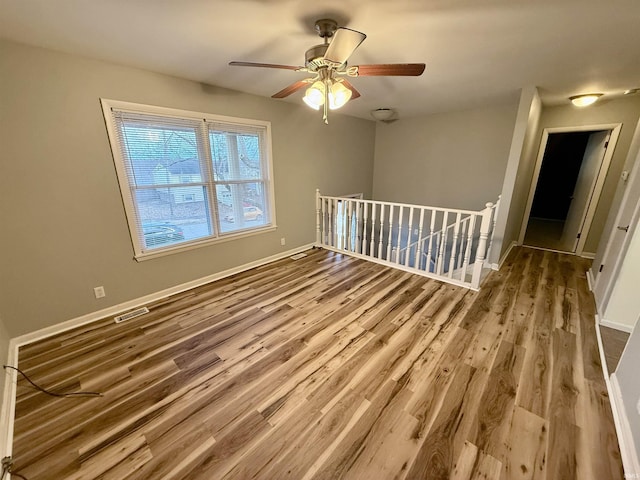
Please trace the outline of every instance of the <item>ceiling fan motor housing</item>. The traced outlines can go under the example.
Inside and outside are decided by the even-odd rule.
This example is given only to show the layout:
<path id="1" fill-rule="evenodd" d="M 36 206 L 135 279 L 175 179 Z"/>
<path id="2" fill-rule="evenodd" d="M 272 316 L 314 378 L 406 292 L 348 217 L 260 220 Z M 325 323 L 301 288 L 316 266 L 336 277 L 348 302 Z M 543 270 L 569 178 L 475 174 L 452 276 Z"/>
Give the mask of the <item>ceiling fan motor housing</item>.
<path id="1" fill-rule="evenodd" d="M 325 39 L 325 40 L 333 35 L 337 29 L 338 25 L 336 21 L 331 19 L 320 19 L 315 22 L 315 29 L 319 36 Z"/>
<path id="2" fill-rule="evenodd" d="M 328 47 L 328 44 L 319 44 L 321 45 L 316 45 L 307 50 L 305 54 L 305 65 L 310 71 L 315 72 L 321 67 L 328 66 L 324 60 L 324 56 Z"/>

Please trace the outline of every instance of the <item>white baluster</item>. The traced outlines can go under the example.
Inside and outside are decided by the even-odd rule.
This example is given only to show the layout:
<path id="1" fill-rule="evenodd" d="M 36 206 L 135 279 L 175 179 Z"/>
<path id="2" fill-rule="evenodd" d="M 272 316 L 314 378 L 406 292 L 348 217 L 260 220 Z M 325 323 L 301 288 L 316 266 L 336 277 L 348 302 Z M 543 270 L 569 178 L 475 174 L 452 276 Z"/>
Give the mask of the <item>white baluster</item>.
<path id="1" fill-rule="evenodd" d="M 395 263 L 398 264 L 400 260 L 401 238 L 402 231 L 403 227 L 403 212 L 404 208 L 401 204 L 399 211 L 398 220 L 398 231 L 396 243 L 396 248 Z"/>
<path id="2" fill-rule="evenodd" d="M 428 237 L 427 267 L 426 271 L 430 271 L 430 267 L 432 259 L 432 253 L 433 238 L 437 241 L 437 237 L 432 237 L 435 233 L 436 211 L 431 209 L 430 212 L 431 217 L 430 220 L 430 228 Z M 435 244 L 438 245 L 438 243 Z"/>
<path id="3" fill-rule="evenodd" d="M 345 211 L 346 209 L 345 230 L 345 246 L 348 251 L 353 251 L 352 238 L 352 214 L 353 216 L 352 207 L 352 200 L 346 200 Z"/>
<path id="4" fill-rule="evenodd" d="M 337 203 L 336 199 L 331 199 L 331 222 L 332 234 L 331 236 L 332 240 L 331 244 L 335 249 L 337 246 L 337 228 L 338 224 L 337 211 Z"/>
<path id="5" fill-rule="evenodd" d="M 406 253 L 405 254 L 405 266 L 409 266 L 410 254 L 410 246 L 413 242 L 412 243 L 413 221 L 414 209 L 415 208 L 411 207 L 409 213 L 408 236 L 406 245 L 405 249 Z"/>
<path id="6" fill-rule="evenodd" d="M 390 206 L 388 221 L 388 226 L 389 230 L 387 238 L 386 260 L 391 261 L 392 236 L 393 224 L 393 216 L 394 206 L 392 203 Z"/>
<path id="7" fill-rule="evenodd" d="M 321 212 L 320 195 L 320 190 L 316 188 L 316 245 L 320 246 L 321 242 L 321 226 L 320 222 L 321 218 L 320 216 Z"/>
<path id="8" fill-rule="evenodd" d="M 348 250 L 348 205 L 346 205 L 344 199 L 341 202 L 341 210 L 342 232 L 342 243 L 341 250 Z"/>
<path id="9" fill-rule="evenodd" d="M 438 275 L 442 275 L 443 271 L 444 262 L 445 246 L 447 242 L 447 230 L 446 230 L 449 211 L 443 211 L 443 218 L 441 227 L 441 231 L 440 242 L 436 264 L 436 272 Z"/>
<path id="10" fill-rule="evenodd" d="M 421 207 L 420 211 L 420 215 L 418 231 L 418 240 L 416 243 L 416 250 L 414 263 L 414 267 L 420 269 L 421 267 L 421 257 L 423 241 L 423 226 L 425 209 Z"/>
<path id="11" fill-rule="evenodd" d="M 460 269 L 462 266 L 464 258 L 464 249 L 467 236 L 467 231 L 469 224 L 470 216 L 466 216 L 461 225 L 460 240 L 460 253 L 457 258 L 457 269 Z"/>
<path id="12" fill-rule="evenodd" d="M 376 204 L 372 202 L 371 205 L 371 223 L 370 238 L 369 255 L 375 258 L 375 237 L 376 215 Z"/>
<path id="13" fill-rule="evenodd" d="M 491 255 L 496 224 L 500 206 L 501 195 L 499 195 L 496 203 L 493 208 L 493 212 L 492 225 L 491 232 L 487 249 L 487 253 L 485 261 L 486 265 L 485 266 L 489 268 L 491 267 Z"/>
<path id="14" fill-rule="evenodd" d="M 380 259 L 382 258 L 383 244 L 384 222 L 384 204 L 380 203 L 380 208 L 379 233 L 378 258 Z"/>
<path id="15" fill-rule="evenodd" d="M 453 233 L 453 241 L 450 259 L 449 264 L 449 270 L 448 275 L 451 279 L 455 270 L 456 259 L 458 243 L 459 232 L 460 230 L 461 214 L 459 211 L 456 216 L 456 220 L 455 225 L 453 228 L 454 232 Z"/>
<path id="16" fill-rule="evenodd" d="M 326 245 L 327 243 L 327 201 L 323 196 L 320 199 L 320 241 L 322 245 Z"/>
<path id="17" fill-rule="evenodd" d="M 361 228 L 362 234 L 362 240 L 360 250 L 360 254 L 367 254 L 367 233 L 368 211 L 368 205 L 366 202 L 362 202 L 362 230 Z"/>
<path id="18" fill-rule="evenodd" d="M 469 228 L 468 227 L 467 244 L 465 250 L 464 257 L 462 278 L 461 279 L 466 282 L 466 273 L 469 267 L 474 234 L 477 216 L 476 213 L 469 218 L 471 218 Z"/>

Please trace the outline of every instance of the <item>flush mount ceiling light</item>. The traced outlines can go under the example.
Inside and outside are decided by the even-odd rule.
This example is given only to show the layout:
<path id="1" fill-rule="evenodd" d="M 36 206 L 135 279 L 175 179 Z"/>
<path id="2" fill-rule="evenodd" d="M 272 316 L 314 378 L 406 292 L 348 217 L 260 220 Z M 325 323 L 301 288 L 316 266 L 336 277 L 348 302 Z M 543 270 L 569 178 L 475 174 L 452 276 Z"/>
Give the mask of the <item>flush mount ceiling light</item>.
<path id="1" fill-rule="evenodd" d="M 394 110 L 387 108 L 378 108 L 370 112 L 373 118 L 378 121 L 387 122 L 391 121 L 395 114 Z"/>
<path id="2" fill-rule="evenodd" d="M 230 62 L 229 65 L 234 66 L 272 68 L 290 70 L 315 75 L 310 78 L 299 80 L 273 95 L 272 98 L 284 98 L 302 89 L 306 89 L 303 101 L 316 111 L 322 108 L 324 124 L 328 123 L 328 111 L 342 107 L 350 100 L 358 98 L 360 94 L 346 77 L 379 76 L 421 76 L 425 69 L 424 63 L 350 65 L 346 62 L 366 37 L 364 33 L 338 26 L 337 22 L 331 19 L 322 19 L 315 22 L 315 30 L 323 40 L 323 44 L 313 46 L 305 52 L 305 66 L 300 66 L 247 62 Z"/>
<path id="3" fill-rule="evenodd" d="M 591 94 L 586 94 L 573 96 L 569 98 L 574 105 L 580 107 L 585 107 L 591 105 L 597 101 L 604 94 L 598 93 L 589 93 Z"/>

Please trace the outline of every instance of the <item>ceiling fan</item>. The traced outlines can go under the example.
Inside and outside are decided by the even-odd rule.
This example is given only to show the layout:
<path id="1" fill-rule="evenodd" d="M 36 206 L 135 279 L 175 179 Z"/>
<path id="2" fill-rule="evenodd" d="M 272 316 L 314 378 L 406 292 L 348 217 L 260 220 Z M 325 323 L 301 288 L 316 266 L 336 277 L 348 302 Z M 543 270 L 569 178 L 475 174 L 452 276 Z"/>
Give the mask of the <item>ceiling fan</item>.
<path id="1" fill-rule="evenodd" d="M 329 19 L 322 19 L 315 22 L 315 29 L 324 42 L 307 50 L 305 54 L 305 66 L 299 66 L 233 61 L 228 65 L 283 69 L 313 74 L 315 76 L 295 82 L 273 95 L 272 98 L 284 98 L 308 86 L 303 100 L 306 104 L 317 110 L 323 107 L 323 122 L 328 124 L 328 110 L 338 109 L 352 99 L 358 98 L 360 94 L 345 77 L 372 76 L 420 76 L 425 70 L 425 63 L 383 64 L 376 64 L 353 66 L 346 64 L 349 58 L 366 37 L 364 33 L 338 26 L 336 21 Z"/>

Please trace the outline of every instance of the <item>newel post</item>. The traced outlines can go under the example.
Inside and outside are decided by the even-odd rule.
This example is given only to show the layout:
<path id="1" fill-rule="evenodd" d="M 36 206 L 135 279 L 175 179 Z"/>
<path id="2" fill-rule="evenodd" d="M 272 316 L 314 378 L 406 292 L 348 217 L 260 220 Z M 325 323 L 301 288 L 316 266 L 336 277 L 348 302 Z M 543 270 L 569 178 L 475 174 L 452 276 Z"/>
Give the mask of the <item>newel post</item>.
<path id="1" fill-rule="evenodd" d="M 491 231 L 491 235 L 489 238 L 488 246 L 485 261 L 487 267 L 491 269 L 491 255 L 497 220 L 498 215 L 500 206 L 501 195 L 499 195 L 497 201 L 493 207 L 493 211 Z"/>
<path id="2" fill-rule="evenodd" d="M 316 188 L 316 246 L 321 246 L 321 207 L 320 190 Z"/>
<path id="3" fill-rule="evenodd" d="M 493 208 L 493 202 L 488 202 L 485 209 L 481 211 L 482 217 L 480 228 L 480 235 L 474 266 L 472 277 L 471 286 L 476 289 L 479 288 L 484 262 L 487 251 L 487 241 L 491 227 Z"/>

